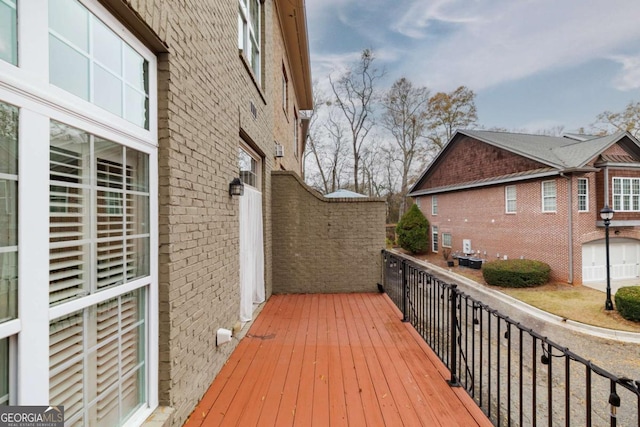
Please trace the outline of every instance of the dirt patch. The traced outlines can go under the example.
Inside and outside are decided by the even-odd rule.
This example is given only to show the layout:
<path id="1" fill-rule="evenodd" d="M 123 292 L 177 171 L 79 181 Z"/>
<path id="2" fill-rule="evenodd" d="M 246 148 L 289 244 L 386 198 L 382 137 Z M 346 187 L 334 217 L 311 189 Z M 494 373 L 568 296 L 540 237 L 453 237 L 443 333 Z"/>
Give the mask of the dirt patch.
<path id="1" fill-rule="evenodd" d="M 605 293 L 582 285 L 570 285 L 563 283 L 550 283 L 533 288 L 522 288 L 518 289 L 490 286 L 484 281 L 481 270 L 472 269 L 467 267 L 459 267 L 457 261 L 453 267 L 448 266 L 446 261 L 441 254 L 429 254 L 425 255 L 413 255 L 415 257 L 470 279 L 492 290 L 502 292 L 540 309 L 564 318 L 599 327 L 632 332 L 640 332 L 640 322 L 632 322 L 622 318 L 617 311 L 608 311 L 604 310 Z"/>

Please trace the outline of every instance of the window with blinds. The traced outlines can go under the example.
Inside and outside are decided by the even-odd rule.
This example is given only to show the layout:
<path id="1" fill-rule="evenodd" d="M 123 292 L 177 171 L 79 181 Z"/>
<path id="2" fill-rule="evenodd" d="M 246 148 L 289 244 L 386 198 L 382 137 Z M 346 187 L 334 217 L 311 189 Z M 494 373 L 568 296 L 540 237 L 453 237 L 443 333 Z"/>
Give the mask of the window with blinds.
<path id="1" fill-rule="evenodd" d="M 17 207 L 18 183 L 18 121 L 19 113 L 16 107 L 0 102 L 0 323 L 17 317 L 18 253 L 18 211 Z"/>
<path id="2" fill-rule="evenodd" d="M 9 405 L 9 339 L 5 338 L 0 340 L 0 406 Z"/>
<path id="3" fill-rule="evenodd" d="M 149 274 L 149 206 L 148 155 L 56 122 L 51 123 L 50 171 L 50 304 L 60 303 L 124 283 Z"/>
<path id="4" fill-rule="evenodd" d="M 139 289 L 52 322 L 50 326 L 50 404 L 65 406 L 65 417 L 69 425 L 91 425 L 111 427 L 122 424 L 145 400 L 145 332 L 146 328 L 145 311 L 145 289 Z"/>

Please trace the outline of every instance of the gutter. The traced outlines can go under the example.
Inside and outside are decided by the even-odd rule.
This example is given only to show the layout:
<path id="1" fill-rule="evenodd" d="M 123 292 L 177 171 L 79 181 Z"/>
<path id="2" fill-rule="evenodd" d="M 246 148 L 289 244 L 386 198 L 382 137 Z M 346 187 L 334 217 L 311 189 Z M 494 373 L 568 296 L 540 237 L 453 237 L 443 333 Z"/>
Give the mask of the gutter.
<path id="1" fill-rule="evenodd" d="M 569 261 L 568 264 L 569 268 L 568 275 L 568 283 L 573 285 L 574 277 L 574 266 L 573 257 L 574 251 L 573 244 L 574 246 L 573 237 L 573 182 L 572 177 L 568 176 L 563 172 L 561 172 L 560 176 L 566 179 L 568 184 L 568 252 L 568 257 Z"/>

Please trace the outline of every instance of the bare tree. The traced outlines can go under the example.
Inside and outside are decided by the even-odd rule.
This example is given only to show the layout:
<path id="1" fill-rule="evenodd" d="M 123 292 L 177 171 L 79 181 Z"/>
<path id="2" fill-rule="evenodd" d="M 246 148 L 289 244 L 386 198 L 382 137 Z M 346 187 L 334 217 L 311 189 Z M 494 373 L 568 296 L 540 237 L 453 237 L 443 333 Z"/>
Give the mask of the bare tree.
<path id="1" fill-rule="evenodd" d="M 477 119 L 477 112 L 474 100 L 476 94 L 465 86 L 461 86 L 452 92 L 448 93 L 440 92 L 431 97 L 429 104 L 429 130 L 431 131 L 429 138 L 432 142 L 435 150 L 440 151 L 444 145 L 453 135 L 456 130 L 470 125 L 476 123 Z"/>
<path id="2" fill-rule="evenodd" d="M 375 99 L 375 84 L 385 73 L 375 68 L 373 64 L 375 58 L 371 49 L 364 49 L 359 61 L 355 67 L 348 69 L 336 82 L 329 77 L 333 93 L 335 97 L 335 103 L 343 114 L 348 124 L 353 156 L 353 175 L 355 191 L 360 192 L 360 182 L 359 172 L 362 148 L 374 123 L 373 116 L 373 110 Z"/>
<path id="3" fill-rule="evenodd" d="M 592 124 L 593 132 L 600 135 L 608 134 L 612 132 L 622 131 L 626 131 L 635 137 L 640 137 L 640 102 L 630 102 L 623 111 L 617 112 L 605 111 L 599 114 L 596 118 L 596 122 Z"/>
<path id="4" fill-rule="evenodd" d="M 343 176 L 346 169 L 346 161 L 348 156 L 343 127 L 337 119 L 335 109 L 325 100 L 321 91 L 316 85 L 314 89 L 314 111 L 311 117 L 310 121 L 305 158 L 312 162 L 312 167 L 307 168 L 307 174 L 306 179 L 308 183 L 326 194 L 338 190 L 343 182 Z M 310 173 L 313 170 L 315 174 Z"/>
<path id="5" fill-rule="evenodd" d="M 401 78 L 396 81 L 385 95 L 382 101 L 384 108 L 382 119 L 383 126 L 388 129 L 394 138 L 400 153 L 400 165 L 401 181 L 400 190 L 402 199 L 399 208 L 400 218 L 406 210 L 406 195 L 408 188 L 408 182 L 415 156 L 422 152 L 425 133 L 427 129 L 427 115 L 429 108 L 429 90 L 425 87 L 416 88 L 407 78 Z"/>

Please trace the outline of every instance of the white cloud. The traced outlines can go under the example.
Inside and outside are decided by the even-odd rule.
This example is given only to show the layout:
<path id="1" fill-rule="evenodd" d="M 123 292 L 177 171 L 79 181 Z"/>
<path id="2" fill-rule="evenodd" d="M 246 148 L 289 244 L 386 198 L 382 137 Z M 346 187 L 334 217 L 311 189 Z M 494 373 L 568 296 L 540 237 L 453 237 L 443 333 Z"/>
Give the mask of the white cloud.
<path id="1" fill-rule="evenodd" d="M 601 72 L 611 91 L 607 93 L 603 85 L 596 100 L 587 86 L 566 87 L 562 99 L 571 99 L 574 103 L 589 102 L 594 112 L 615 109 L 620 97 L 628 98 L 626 92 L 640 88 L 640 29 L 636 17 L 640 15 L 640 1 L 634 0 L 306 0 L 312 49 L 311 56 L 314 78 L 321 81 L 332 71 L 341 69 L 356 62 L 363 48 L 372 48 L 377 58 L 376 66 L 388 69 L 387 82 L 405 76 L 420 86 L 427 86 L 433 91 L 450 91 L 461 85 L 466 85 L 477 93 L 511 83 L 521 89 L 521 84 L 536 84 L 540 90 L 535 93 L 522 90 L 521 108 L 525 110 L 554 96 L 543 93 L 544 78 L 557 78 L 570 83 L 573 77 L 565 73 L 580 71 L 580 66 L 593 67 L 581 74 L 596 76 Z M 592 117 L 567 119 L 573 108 L 564 115 L 559 108 L 555 111 L 558 121 L 584 123 Z M 502 120 L 499 109 L 510 102 L 492 101 L 494 122 Z M 611 69 L 603 60 L 619 65 L 619 72 L 611 82 Z M 549 127 L 553 122 L 526 123 L 527 128 Z M 498 96 L 510 96 L 503 90 L 497 90 Z M 526 124 L 521 121 L 516 126 L 522 127 Z M 557 90 L 559 85 L 549 84 Z M 582 111 L 583 117 L 591 113 Z"/>
<path id="2" fill-rule="evenodd" d="M 640 56 L 615 56 L 611 58 L 622 65 L 622 69 L 614 79 L 613 84 L 616 89 L 622 91 L 626 91 L 640 88 Z"/>
<path id="3" fill-rule="evenodd" d="M 412 0 L 412 4 L 409 5 L 406 10 L 398 20 L 391 24 L 390 28 L 410 38 L 421 39 L 425 38 L 430 25 L 434 21 L 459 24 L 464 23 L 470 23 L 477 20 L 478 16 L 474 14 L 474 6 L 467 1 L 459 0 L 437 0 L 426 3 L 424 0 Z"/>
<path id="4" fill-rule="evenodd" d="M 484 0 L 474 3 L 483 7 L 475 7 L 476 20 L 467 19 L 454 34 L 436 43 L 429 55 L 411 64 L 415 68 L 424 69 L 430 86 L 449 88 L 464 84 L 478 90 L 492 85 L 525 77 L 541 71 L 579 64 L 594 58 L 607 56 L 630 40 L 640 40 L 640 28 L 632 17 L 640 15 L 640 2 L 629 0 L 613 2 L 605 0 L 573 0 L 565 1 L 543 0 L 535 1 Z M 453 5 L 459 2 L 441 0 L 439 4 Z M 468 11 L 460 11 L 460 16 L 468 17 Z M 625 7 L 613 7 L 622 3 Z M 420 76 L 414 73 L 415 79 Z"/>

